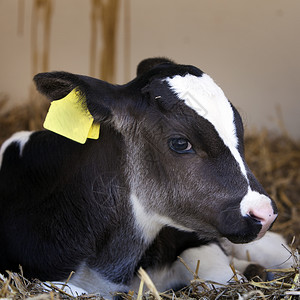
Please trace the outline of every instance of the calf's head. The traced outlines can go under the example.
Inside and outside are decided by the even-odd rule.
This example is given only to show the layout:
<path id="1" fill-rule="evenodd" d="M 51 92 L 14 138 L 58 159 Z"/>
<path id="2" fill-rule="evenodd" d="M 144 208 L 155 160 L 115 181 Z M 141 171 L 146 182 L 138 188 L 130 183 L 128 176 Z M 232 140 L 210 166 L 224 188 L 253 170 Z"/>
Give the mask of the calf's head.
<path id="1" fill-rule="evenodd" d="M 117 86 L 89 77 L 60 72 L 38 74 L 35 78 L 38 90 L 45 94 L 52 100 L 60 99 L 76 87 L 85 95 L 86 106 L 96 121 L 121 133 L 125 162 L 123 175 L 127 177 L 130 191 L 130 206 L 135 216 L 134 221 L 146 240 L 152 240 L 161 228 L 166 225 L 189 231 L 197 231 L 202 238 L 211 238 L 224 236 L 235 242 L 248 242 L 264 235 L 277 217 L 277 208 L 250 171 L 244 159 L 243 140 L 243 127 L 240 115 L 211 78 L 196 67 L 176 64 L 166 59 L 150 59 L 142 62 L 138 68 L 138 76 L 128 84 Z M 101 137 L 96 143 L 101 143 Z"/>

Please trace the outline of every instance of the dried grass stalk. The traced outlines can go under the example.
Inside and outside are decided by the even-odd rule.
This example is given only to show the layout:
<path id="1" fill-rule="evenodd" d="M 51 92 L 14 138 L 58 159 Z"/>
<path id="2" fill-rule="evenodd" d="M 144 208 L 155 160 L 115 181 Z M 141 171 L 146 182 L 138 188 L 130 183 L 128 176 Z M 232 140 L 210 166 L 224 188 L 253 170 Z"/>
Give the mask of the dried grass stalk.
<path id="1" fill-rule="evenodd" d="M 157 290 L 154 284 L 149 276 L 146 271 L 142 268 L 140 268 L 138 272 L 139 275 L 141 279 L 146 285 L 148 288 L 152 293 L 157 300 L 161 300 L 161 298 L 158 291 Z"/>

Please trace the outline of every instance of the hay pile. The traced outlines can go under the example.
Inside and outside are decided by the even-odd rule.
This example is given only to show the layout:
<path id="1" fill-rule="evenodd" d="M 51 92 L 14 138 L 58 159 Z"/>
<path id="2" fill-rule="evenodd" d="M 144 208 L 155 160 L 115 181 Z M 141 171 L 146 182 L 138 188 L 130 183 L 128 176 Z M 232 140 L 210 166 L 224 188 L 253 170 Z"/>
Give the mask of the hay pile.
<path id="1" fill-rule="evenodd" d="M 195 273 L 191 274 L 192 281 L 190 286 L 176 293 L 171 292 L 158 295 L 154 287 L 147 283 L 147 279 L 142 280 L 152 292 L 144 294 L 145 299 L 152 299 L 160 297 L 164 299 L 284 299 L 299 299 L 300 293 L 300 283 L 299 279 L 300 261 L 298 250 L 300 243 L 300 222 L 298 215 L 300 208 L 300 141 L 293 140 L 286 134 L 272 133 L 265 130 L 261 131 L 248 133 L 245 141 L 246 159 L 253 172 L 277 204 L 279 209 L 279 217 L 272 229 L 283 234 L 291 244 L 294 236 L 293 246 L 294 268 L 276 271 L 276 279 L 270 282 L 253 281 L 247 282 L 246 280 L 238 281 L 233 280 L 231 284 L 216 288 L 210 288 L 207 282 L 203 282 Z M 5 105 L 6 99 L 0 99 L 0 144 L 14 132 L 21 130 L 32 130 L 41 129 L 44 118 L 49 104 L 36 98 L 41 97 L 36 95 L 31 101 L 19 107 L 14 108 L 5 113 L 1 113 Z M 0 298 L 15 299 L 24 299 L 30 297 L 35 300 L 50 299 L 102 299 L 95 295 L 85 295 L 78 297 L 52 286 L 51 291 L 45 289 L 44 285 L 38 281 L 30 282 L 20 274 L 8 273 L 6 277 L 0 276 Z M 136 295 L 132 296 L 127 294 L 127 298 L 136 299 Z"/>
<path id="2" fill-rule="evenodd" d="M 275 134 L 264 130 L 259 132 L 253 132 L 247 135 L 245 141 L 246 159 L 250 168 L 269 194 L 275 201 L 279 210 L 279 216 L 273 227 L 273 230 L 282 233 L 290 243 L 294 235 L 296 238 L 296 244 L 300 246 L 300 219 L 299 219 L 300 205 L 300 141 L 294 140 L 285 134 Z"/>
<path id="3" fill-rule="evenodd" d="M 37 130 L 42 129 L 42 124 L 45 118 L 49 105 L 49 101 L 44 97 L 36 92 L 33 86 L 31 88 L 30 97 L 28 101 L 24 103 L 7 110 L 6 107 L 9 103 L 9 98 L 4 95 L 0 98 L 0 145 L 15 132 L 25 130 Z"/>

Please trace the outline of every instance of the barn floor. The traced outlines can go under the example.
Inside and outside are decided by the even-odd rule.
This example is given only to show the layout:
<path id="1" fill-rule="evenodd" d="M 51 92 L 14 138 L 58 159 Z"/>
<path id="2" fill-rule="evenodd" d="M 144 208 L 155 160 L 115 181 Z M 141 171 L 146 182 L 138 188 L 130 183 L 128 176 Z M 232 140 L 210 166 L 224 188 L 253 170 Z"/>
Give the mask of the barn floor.
<path id="1" fill-rule="evenodd" d="M 300 299 L 300 289 L 299 274 L 300 264 L 298 251 L 300 244 L 300 221 L 299 217 L 300 207 L 300 142 L 291 138 L 285 133 L 272 133 L 265 130 L 248 132 L 245 139 L 246 159 L 251 169 L 270 195 L 276 201 L 279 211 L 279 216 L 273 227 L 273 230 L 282 233 L 286 238 L 289 244 L 293 242 L 295 269 L 283 270 L 274 282 L 249 282 L 245 283 L 235 282 L 219 289 L 209 289 L 206 284 L 196 278 L 189 287 L 176 294 L 171 293 L 159 295 L 165 299 L 290 299 Z M 41 128 L 48 106 L 48 102 L 40 100 L 36 101 L 40 96 L 35 95 L 30 102 L 24 104 L 20 107 L 16 107 L 2 114 L 7 99 L 0 99 L 0 144 L 14 132 L 22 130 L 36 130 Z M 29 282 L 19 274 L 6 275 L 10 279 L 5 279 L 0 276 L 0 298 L 17 299 L 31 298 L 36 300 L 49 299 L 70 299 L 74 297 L 54 288 L 52 292 L 45 292 L 43 287 L 38 282 L 34 283 Z M 100 297 L 92 295 L 77 297 L 77 299 L 100 299 Z M 146 299 L 154 299 L 153 294 L 145 294 Z M 136 296 L 127 296 L 128 299 L 136 299 Z"/>

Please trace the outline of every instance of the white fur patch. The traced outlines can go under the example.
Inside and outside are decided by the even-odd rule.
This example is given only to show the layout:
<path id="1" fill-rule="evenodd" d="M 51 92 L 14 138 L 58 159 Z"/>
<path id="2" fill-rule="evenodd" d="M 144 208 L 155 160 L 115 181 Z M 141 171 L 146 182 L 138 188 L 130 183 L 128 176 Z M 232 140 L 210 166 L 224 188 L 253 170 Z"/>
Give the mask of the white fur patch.
<path id="1" fill-rule="evenodd" d="M 187 231 L 191 231 L 191 230 L 173 222 L 170 218 L 163 216 L 153 212 L 147 212 L 141 202 L 133 192 L 130 197 L 131 202 L 135 219 L 136 226 L 143 236 L 143 238 L 147 243 L 151 243 L 157 235 L 163 226 L 169 226 L 177 228 L 181 230 Z"/>
<path id="2" fill-rule="evenodd" d="M 22 153 L 25 145 L 28 141 L 30 137 L 30 135 L 34 132 L 28 131 L 21 131 L 14 134 L 8 139 L 3 143 L 0 149 L 0 168 L 1 168 L 3 157 L 3 155 L 5 151 L 10 144 L 14 142 L 18 143 L 20 150 L 20 156 L 22 156 Z"/>
<path id="3" fill-rule="evenodd" d="M 203 280 L 207 280 L 222 284 L 227 284 L 234 275 L 230 267 L 230 259 L 221 249 L 217 244 L 210 244 L 188 249 L 181 253 L 180 256 L 193 273 L 196 269 L 198 260 L 200 261 L 200 266 L 198 273 L 199 278 Z M 175 286 L 185 285 L 189 285 L 191 280 L 193 280 L 193 275 L 178 258 L 170 267 L 167 266 L 163 268 L 151 269 L 146 270 L 154 283 L 158 290 L 162 292 Z M 138 287 L 137 280 L 135 278 L 132 288 L 136 289 Z"/>
<path id="4" fill-rule="evenodd" d="M 185 274 L 182 274 L 175 263 L 174 263 L 170 266 L 166 266 L 162 268 L 159 267 L 154 269 L 147 269 L 146 271 L 149 276 L 153 282 L 155 286 L 159 292 L 163 292 L 172 288 L 175 286 L 188 285 L 190 281 L 191 278 L 186 278 Z M 132 290 L 137 291 L 139 290 L 140 282 L 141 281 L 139 277 L 135 276 L 130 286 L 131 291 Z M 144 293 L 146 290 L 145 285 L 144 287 Z"/>
<path id="5" fill-rule="evenodd" d="M 44 289 L 48 291 L 50 291 L 52 290 L 52 286 L 56 287 L 62 290 L 70 295 L 74 297 L 79 296 L 83 294 L 87 294 L 87 291 L 81 288 L 70 283 L 67 284 L 63 282 L 43 282 Z"/>
<path id="6" fill-rule="evenodd" d="M 280 234 L 268 231 L 261 239 L 245 244 L 235 244 L 231 242 L 226 239 L 222 239 L 222 245 L 228 254 L 236 259 L 241 260 L 247 260 L 249 255 L 252 262 L 257 263 L 266 268 L 274 269 L 281 268 L 289 268 L 293 265 L 293 261 L 289 247 L 286 243 L 284 239 Z M 244 271 L 238 265 L 234 265 L 241 271 Z"/>
<path id="7" fill-rule="evenodd" d="M 124 292 L 128 290 L 127 286 L 120 284 L 115 284 L 102 277 L 98 272 L 86 266 L 85 262 L 76 272 L 71 278 L 70 283 L 75 286 L 90 294 L 99 294 L 106 299 L 112 299 L 113 294 L 117 292 Z"/>
<path id="8" fill-rule="evenodd" d="M 198 273 L 199 278 L 206 281 L 212 281 L 221 284 L 227 284 L 234 276 L 229 264 L 233 263 L 238 274 L 242 274 L 249 264 L 256 263 L 266 268 L 289 268 L 294 264 L 290 254 L 289 249 L 282 236 L 273 232 L 268 232 L 260 240 L 245 244 L 235 244 L 224 238 L 221 241 L 221 245 L 226 251 L 228 255 L 216 244 L 210 244 L 188 249 L 181 253 L 180 256 L 191 271 L 195 272 L 198 259 L 200 262 L 200 267 Z M 193 278 L 193 274 L 178 260 L 169 267 L 146 270 L 150 276 L 158 290 L 162 292 L 174 285 L 181 284 L 188 285 Z M 138 281 L 136 277 L 132 287 L 137 289 L 138 285 Z M 252 261 L 248 261 L 247 250 Z"/>
<path id="9" fill-rule="evenodd" d="M 236 128 L 234 122 L 234 113 L 230 103 L 219 86 L 213 81 L 211 77 L 206 74 L 204 74 L 200 77 L 188 74 L 184 76 L 178 75 L 172 78 L 165 79 L 168 83 L 172 90 L 180 99 L 184 100 L 185 104 L 211 123 L 214 127 L 225 144 L 230 150 L 233 156 L 239 164 L 242 173 L 248 181 L 245 165 L 241 156 L 237 149 L 238 145 L 238 139 L 236 133 Z"/>
<path id="10" fill-rule="evenodd" d="M 243 198 L 240 204 L 240 208 L 242 216 L 246 216 L 252 208 L 258 208 L 266 206 L 268 206 L 272 207 L 271 204 L 271 199 L 268 197 L 255 191 L 252 191 L 249 187 L 248 192 Z"/>
<path id="11" fill-rule="evenodd" d="M 204 245 L 200 247 L 187 249 L 182 253 L 180 255 L 185 262 L 190 268 L 194 272 L 196 271 L 197 261 L 200 260 L 200 267 L 198 273 L 199 278 L 211 281 L 222 284 L 227 284 L 234 275 L 230 267 L 230 262 L 229 258 L 222 250 L 217 244 L 211 243 L 213 244 Z M 185 278 L 190 280 L 192 279 L 192 275 L 180 261 L 177 261 L 175 264 L 178 272 Z"/>
<path id="12" fill-rule="evenodd" d="M 236 130 L 234 116 L 234 112 L 230 103 L 219 86 L 206 74 L 204 74 L 200 77 L 189 74 L 183 76 L 178 75 L 172 78 L 166 78 L 165 80 L 169 85 L 172 91 L 192 109 L 212 124 L 238 164 L 242 173 L 248 182 L 248 192 L 241 201 L 240 209 L 243 216 L 245 216 L 251 212 L 259 212 L 259 214 L 265 211 L 265 218 L 266 223 L 261 232 L 259 238 L 267 230 L 269 225 L 271 225 L 272 220 L 276 216 L 272 211 L 271 199 L 264 195 L 251 190 L 245 164 L 238 150 L 238 138 L 236 134 Z"/>

